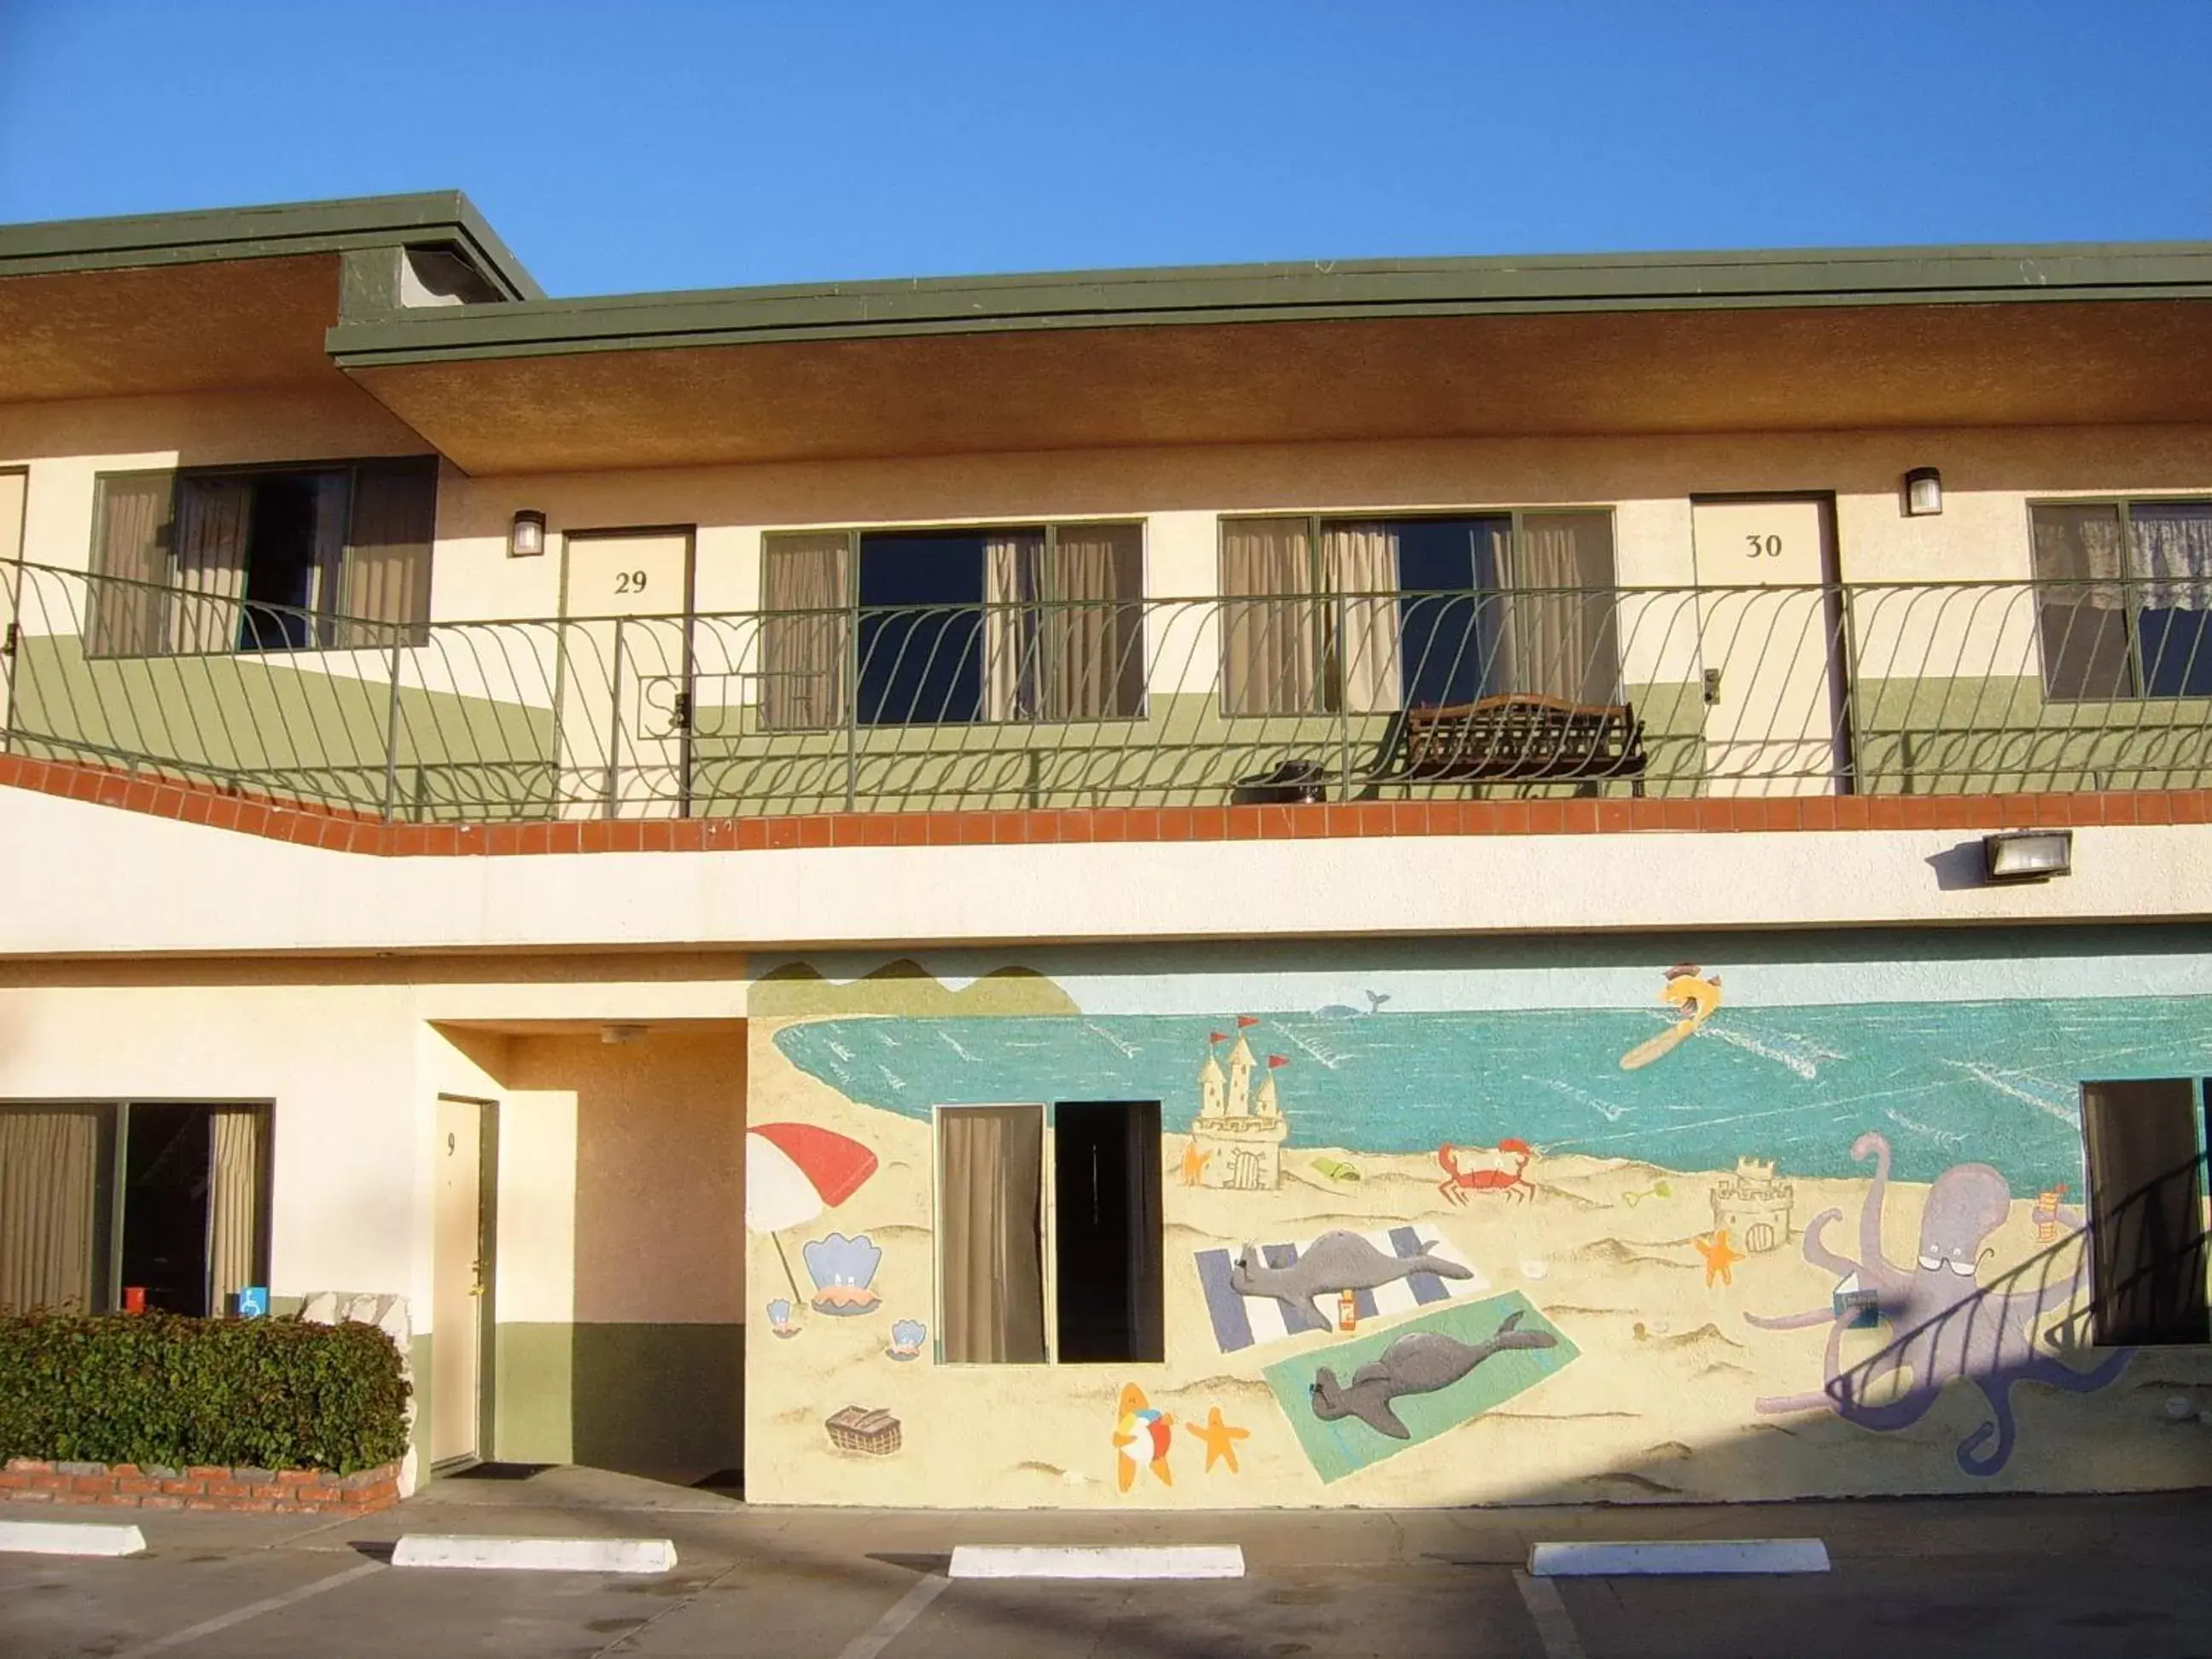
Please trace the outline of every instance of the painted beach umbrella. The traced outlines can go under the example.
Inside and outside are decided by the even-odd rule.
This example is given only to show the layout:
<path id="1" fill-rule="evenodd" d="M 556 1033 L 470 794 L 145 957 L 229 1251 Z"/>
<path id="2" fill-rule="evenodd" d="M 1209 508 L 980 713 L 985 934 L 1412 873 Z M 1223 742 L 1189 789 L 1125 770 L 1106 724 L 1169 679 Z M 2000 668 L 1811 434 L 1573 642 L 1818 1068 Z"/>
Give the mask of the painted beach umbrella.
<path id="1" fill-rule="evenodd" d="M 774 1122 L 748 1127 L 745 1218 L 750 1231 L 771 1236 L 812 1220 L 852 1195 L 874 1172 L 878 1164 L 874 1152 L 848 1137 L 808 1123 Z M 780 1239 L 774 1240 L 796 1297 L 798 1291 Z"/>

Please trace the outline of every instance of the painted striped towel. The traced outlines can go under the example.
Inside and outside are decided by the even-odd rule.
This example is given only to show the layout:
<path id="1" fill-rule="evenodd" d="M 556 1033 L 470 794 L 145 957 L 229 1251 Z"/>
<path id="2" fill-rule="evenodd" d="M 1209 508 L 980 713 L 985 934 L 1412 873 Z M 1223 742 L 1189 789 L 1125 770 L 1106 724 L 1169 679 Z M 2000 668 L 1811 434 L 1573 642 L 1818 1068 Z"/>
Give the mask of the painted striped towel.
<path id="1" fill-rule="evenodd" d="M 1270 1296 L 1243 1297 L 1231 1289 L 1230 1274 L 1236 1253 L 1224 1248 L 1196 1251 L 1195 1260 L 1217 1341 L 1224 1354 L 1280 1340 L 1302 1331 L 1333 1328 L 1329 1323 L 1317 1322 L 1304 1307 L 1292 1307 Z M 1455 1246 L 1439 1238 L 1426 1239 L 1413 1226 L 1402 1226 L 1362 1234 L 1383 1252 L 1407 1259 L 1427 1254 L 1470 1267 L 1473 1278 L 1447 1280 L 1428 1273 L 1415 1273 L 1373 1289 L 1353 1292 L 1360 1322 L 1487 1291 L 1488 1283 Z M 1261 1245 L 1261 1256 L 1272 1267 L 1289 1267 L 1314 1240 Z"/>

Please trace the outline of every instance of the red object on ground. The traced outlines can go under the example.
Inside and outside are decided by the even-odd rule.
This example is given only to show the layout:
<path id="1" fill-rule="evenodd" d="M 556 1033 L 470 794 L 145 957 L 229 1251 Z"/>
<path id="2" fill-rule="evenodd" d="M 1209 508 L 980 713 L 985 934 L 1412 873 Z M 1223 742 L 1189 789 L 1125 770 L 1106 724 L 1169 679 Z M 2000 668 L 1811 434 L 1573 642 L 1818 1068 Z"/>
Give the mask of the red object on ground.
<path id="1" fill-rule="evenodd" d="M 813 1185 L 826 1206 L 837 1206 L 860 1188 L 878 1166 L 874 1152 L 847 1136 L 806 1123 L 775 1122 L 750 1126 L 750 1133 L 764 1138 L 786 1154 Z"/>
<path id="2" fill-rule="evenodd" d="M 124 1289 L 124 1310 L 126 1313 L 137 1314 L 145 1312 L 146 1300 L 145 1288 L 142 1286 L 128 1286 Z"/>

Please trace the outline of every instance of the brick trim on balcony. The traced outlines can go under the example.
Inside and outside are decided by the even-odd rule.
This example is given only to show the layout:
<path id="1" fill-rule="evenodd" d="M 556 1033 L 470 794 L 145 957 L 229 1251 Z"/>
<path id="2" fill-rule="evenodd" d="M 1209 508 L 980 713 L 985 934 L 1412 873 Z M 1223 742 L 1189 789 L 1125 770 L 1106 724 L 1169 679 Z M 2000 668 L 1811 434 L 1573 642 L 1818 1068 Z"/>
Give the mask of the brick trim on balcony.
<path id="1" fill-rule="evenodd" d="M 282 1470 L 199 1466 L 186 1468 L 15 1458 L 0 1469 L 0 1501 L 18 1504 L 88 1504 L 112 1508 L 300 1513 L 364 1514 L 389 1507 L 398 1502 L 398 1467 L 391 1463 L 344 1476 L 321 1470 Z"/>
<path id="2" fill-rule="evenodd" d="M 1370 802 L 1328 805 L 823 814 L 773 817 L 635 818 L 480 824 L 382 823 L 376 816 L 104 769 L 0 754 L 0 784 L 335 851 L 383 857 L 705 851 L 860 847 L 1153 842 L 1400 836 L 1825 830 L 1961 830 L 2212 823 L 2212 789 L 1997 795 Z"/>

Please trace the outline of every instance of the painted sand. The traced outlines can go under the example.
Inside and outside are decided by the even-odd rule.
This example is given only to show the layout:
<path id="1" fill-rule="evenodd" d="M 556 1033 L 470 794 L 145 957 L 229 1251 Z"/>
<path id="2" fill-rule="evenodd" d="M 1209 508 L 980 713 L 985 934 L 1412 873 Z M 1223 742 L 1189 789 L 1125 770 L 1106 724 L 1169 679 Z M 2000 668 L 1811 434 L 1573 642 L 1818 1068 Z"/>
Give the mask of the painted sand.
<path id="1" fill-rule="evenodd" d="M 1781 1114 L 1679 1144 L 1726 1148 L 1709 1161 L 1550 1153 L 1540 1132 L 1526 1203 L 1481 1192 L 1452 1202 L 1432 1154 L 1315 1141 L 1315 1121 L 1350 1121 L 1350 1092 L 1322 1119 L 1312 1097 L 1321 1063 L 1283 1076 L 1295 1139 L 1278 1189 L 1245 1193 L 1181 1186 L 1182 1133 L 1164 1146 L 1168 1364 L 1125 1367 L 951 1367 L 885 1358 L 892 1321 L 934 1322 L 929 1132 L 916 1115 L 853 1100 L 792 1060 L 836 1042 L 858 1060 L 899 1051 L 851 1040 L 857 1027 L 945 1050 L 936 1022 L 821 1021 L 813 1030 L 756 1018 L 748 1087 L 750 1120 L 799 1119 L 854 1136 L 878 1152 L 880 1169 L 838 1208 L 782 1240 L 801 1283 L 793 1298 L 770 1240 L 750 1238 L 749 1298 L 757 1319 L 773 1297 L 796 1302 L 797 1334 L 748 1345 L 748 1494 L 761 1502 L 1011 1507 L 1415 1505 L 2036 1490 L 2130 1490 L 2212 1484 L 2212 1428 L 2167 1418 L 2170 1400 L 2212 1409 L 2212 1368 L 2194 1352 L 2142 1352 L 2113 1386 L 2087 1396 L 2018 1388 L 2019 1447 L 2001 1474 L 1978 1480 L 1959 1471 L 1954 1449 L 1989 1418 L 1979 1392 L 1957 1384 L 1911 1429 L 1877 1435 L 1818 1412 L 1761 1418 L 1753 1401 L 1819 1389 L 1828 1328 L 1759 1332 L 1743 1319 L 1828 1307 L 1835 1278 L 1802 1259 L 1799 1234 L 1824 1209 L 1843 1211 L 1828 1243 L 1856 1257 L 1866 1167 L 1850 1162 L 1850 1142 L 1873 1127 L 1906 1144 L 1875 1101 L 1814 1100 L 1811 1128 Z M 1324 1480 L 1291 1402 L 1269 1381 L 1271 1368 L 1331 1364 L 1411 1323 L 1516 1292 L 1574 1346 L 1575 1358 L 1401 1454 Z M 1490 1286 L 1479 1296 L 1380 1312 L 1353 1333 L 1298 1331 L 1224 1352 L 1195 1263 L 1200 1251 L 1407 1225 L 1447 1243 Z M 1187 1125 L 1195 1061 L 1188 1022 L 1162 1022 L 1158 1058 L 1120 1021 L 1097 1021 L 1113 1039 L 1073 1036 L 1055 1020 L 972 1021 L 1027 1057 L 1024 1075 L 1083 1077 L 1093 1098 L 1139 1091 L 1113 1064 L 1144 1061 L 1172 1130 Z M 1789 1241 L 1711 1281 L 1696 1243 L 1715 1226 L 1708 1194 L 1739 1154 L 1777 1158 L 1796 1189 Z M 807 1310 L 800 1245 L 833 1231 L 869 1235 L 884 1251 L 872 1316 L 825 1319 Z M 1143 1468 L 1127 1497 L 1115 1493 L 1113 1436 L 1121 1389 L 1132 1382 L 1173 1419 L 1165 1485 Z M 900 1449 L 885 1455 L 832 1448 L 823 1420 L 848 1406 L 884 1409 L 901 1422 Z M 2035 1253 L 2034 1184 L 2014 1176 L 2012 1213 L 1992 1237 L 1983 1284 Z M 1911 1261 L 1925 1185 L 1899 1179 L 1891 1188 L 1882 1237 L 1892 1261 Z M 1234 1474 L 1191 1433 L 1213 1409 L 1250 1437 L 1237 1443 Z M 1618 1054 L 1651 1024 L 1609 1029 L 1587 1074 L 1619 1087 Z M 1735 1048 L 1705 1032 L 1638 1076 L 1661 1083 L 1684 1061 Z M 2038 1182 L 2078 1177 L 2078 1141 L 2024 1162 Z M 1509 1131 L 1461 1106 L 1453 1138 L 1486 1145 Z M 1873 1357 L 1889 1337 L 1879 1329 L 1844 1334 L 1844 1364 Z M 1061 1071 L 1053 1045 L 1081 1041 L 1099 1066 Z M 1810 1176 L 1782 1148 L 1800 1145 L 1838 1174 Z M 1926 1175 L 1984 1148 L 1947 1146 Z M 919 1106 L 936 1086 L 916 1067 L 908 1085 Z M 1357 1168 L 1359 1181 L 1331 1180 L 1315 1160 Z M 1036 1098 L 1034 1084 L 998 1090 L 999 1098 Z M 939 1098 L 990 1098 L 981 1085 Z M 1262 1028 L 1254 1046 L 1285 1048 Z"/>

